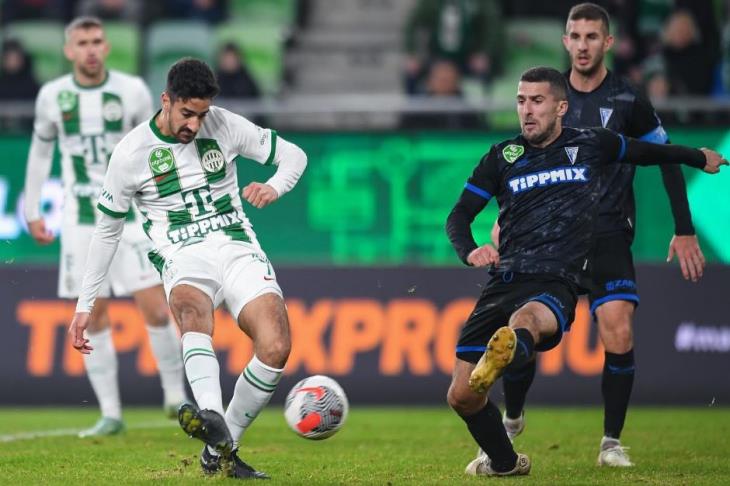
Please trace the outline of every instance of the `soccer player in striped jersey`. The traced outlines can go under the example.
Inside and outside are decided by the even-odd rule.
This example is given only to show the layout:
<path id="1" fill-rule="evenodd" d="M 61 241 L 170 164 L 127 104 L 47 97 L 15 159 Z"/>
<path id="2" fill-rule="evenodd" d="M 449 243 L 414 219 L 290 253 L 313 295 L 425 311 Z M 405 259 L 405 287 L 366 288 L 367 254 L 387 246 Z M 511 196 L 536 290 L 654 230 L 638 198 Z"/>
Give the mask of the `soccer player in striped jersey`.
<path id="1" fill-rule="evenodd" d="M 211 104 L 219 89 L 213 73 L 204 62 L 189 58 L 178 61 L 169 71 L 161 111 L 131 131 L 114 149 L 98 204 L 103 216 L 99 219 L 92 243 L 82 290 L 70 331 L 74 346 L 83 353 L 93 352 L 83 336 L 100 284 L 107 274 L 122 232 L 124 217 L 134 200 L 145 217 L 144 228 L 156 246 L 149 257 L 161 273 L 171 309 L 181 329 L 185 372 L 198 406 L 182 405 L 178 417 L 184 432 L 205 442 L 199 462 L 206 474 L 220 473 L 237 478 L 261 478 L 267 475 L 253 469 L 238 457 L 237 450 L 241 437 L 272 396 L 281 377 L 291 346 L 287 313 L 274 270 L 261 247 L 243 208 L 242 197 L 256 209 L 269 205 L 294 187 L 306 167 L 307 157 L 299 147 L 241 117 Z M 237 380 L 232 399 L 225 412 L 222 401 L 219 364 L 212 345 L 214 327 L 213 310 L 223 302 L 253 343 L 254 355 Z M 236 167 L 238 155 L 278 169 L 266 183 L 251 182 L 239 193 Z"/>
<path id="2" fill-rule="evenodd" d="M 105 59 L 110 49 L 101 21 L 92 17 L 79 17 L 66 26 L 64 52 L 73 67 L 72 72 L 46 83 L 39 92 L 36 102 L 34 129 L 28 160 L 25 187 L 25 215 L 31 235 L 39 244 L 50 244 L 55 238 L 47 227 L 40 210 L 41 189 L 50 172 L 56 141 L 60 150 L 64 197 L 58 293 L 61 298 L 78 298 L 88 250 L 95 224 L 101 213 L 95 206 L 113 149 L 126 133 L 152 113 L 152 100 L 148 89 L 140 78 L 105 68 Z M 123 430 L 120 395 L 117 374 L 117 356 L 114 348 L 107 309 L 111 293 L 117 296 L 133 295 L 146 323 L 153 352 L 157 361 L 164 392 L 164 406 L 171 416 L 186 399 L 181 351 L 175 327 L 170 323 L 169 312 L 159 277 L 145 256 L 152 244 L 142 230 L 138 215 L 136 220 L 124 224 L 124 235 L 110 275 L 102 284 L 86 336 L 96 352 L 84 357 L 86 371 L 101 409 L 101 418 L 93 427 L 80 433 L 80 437 L 115 434 Z M 124 219 L 135 218 L 131 207 Z"/>

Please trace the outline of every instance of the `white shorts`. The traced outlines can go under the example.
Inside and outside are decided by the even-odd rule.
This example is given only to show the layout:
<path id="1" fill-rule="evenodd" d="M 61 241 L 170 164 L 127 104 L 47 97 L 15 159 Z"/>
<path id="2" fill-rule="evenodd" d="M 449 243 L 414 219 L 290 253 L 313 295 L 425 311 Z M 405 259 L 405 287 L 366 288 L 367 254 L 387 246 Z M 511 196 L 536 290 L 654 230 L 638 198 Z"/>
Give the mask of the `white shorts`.
<path id="1" fill-rule="evenodd" d="M 152 243 L 141 228 L 139 221 L 125 224 L 123 235 L 109 270 L 107 277 L 103 283 L 98 296 L 103 297 L 118 296 L 128 296 L 137 291 L 161 284 L 160 276 L 148 259 L 147 254 L 153 247 Z M 58 287 L 58 295 L 62 298 L 78 298 L 86 266 L 86 260 L 91 239 L 95 228 L 91 225 L 68 224 L 62 227 L 61 236 L 61 256 Z"/>
<path id="2" fill-rule="evenodd" d="M 216 309 L 224 300 L 231 315 L 236 319 L 246 304 L 258 296 L 268 293 L 274 293 L 283 297 L 272 266 L 263 251 L 246 243 L 235 241 L 205 241 L 199 243 L 183 247 L 165 260 L 162 273 L 163 283 L 168 301 L 171 291 L 175 286 L 184 284 L 192 286 L 204 292 L 211 300 Z"/>

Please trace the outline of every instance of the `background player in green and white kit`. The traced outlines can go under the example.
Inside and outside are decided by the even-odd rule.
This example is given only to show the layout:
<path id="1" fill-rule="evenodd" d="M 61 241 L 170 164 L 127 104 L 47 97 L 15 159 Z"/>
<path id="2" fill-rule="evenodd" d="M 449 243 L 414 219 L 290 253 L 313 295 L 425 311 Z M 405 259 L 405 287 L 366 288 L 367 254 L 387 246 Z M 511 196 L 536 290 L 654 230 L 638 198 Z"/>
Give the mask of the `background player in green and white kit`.
<path id="1" fill-rule="evenodd" d="M 199 407 L 184 404 L 179 411 L 179 422 L 186 433 L 205 442 L 200 461 L 205 473 L 222 472 L 236 478 L 266 477 L 238 459 L 236 448 L 241 436 L 270 399 L 278 383 L 290 351 L 289 325 L 282 294 L 273 270 L 243 210 L 236 171 L 236 157 L 240 155 L 266 165 L 273 164 L 278 170 L 265 184 L 254 182 L 243 188 L 241 196 L 258 209 L 277 200 L 297 183 L 307 164 L 303 150 L 277 136 L 276 131 L 260 128 L 246 119 L 210 104 L 219 90 L 214 75 L 204 62 L 184 58 L 170 68 L 160 112 L 130 132 L 114 149 L 97 207 L 105 214 L 99 219 L 91 245 L 83 287 L 70 331 L 74 346 L 83 353 L 93 353 L 83 335 L 99 288 L 109 269 L 122 232 L 124 218 L 134 200 L 145 216 L 144 228 L 156 246 L 150 257 L 160 271 L 171 309 L 182 332 L 183 357 L 187 378 Z M 219 365 L 212 346 L 213 310 L 224 301 L 240 327 L 253 341 L 254 355 L 237 380 L 231 401 L 225 413 L 222 402 Z"/>
<path id="2" fill-rule="evenodd" d="M 65 55 L 73 65 L 73 72 L 46 83 L 37 96 L 33 137 L 28 159 L 25 188 L 26 198 L 26 217 L 31 235 L 42 245 L 53 241 L 40 212 L 41 189 L 50 172 L 55 141 L 59 142 L 65 196 L 64 201 L 58 293 L 61 298 L 78 298 L 89 245 L 99 213 L 95 206 L 113 148 L 129 130 L 152 114 L 152 100 L 148 89 L 140 78 L 105 68 L 105 59 L 109 51 L 101 22 L 97 18 L 81 17 L 71 22 L 66 29 Z M 102 284 L 88 331 L 88 338 L 96 352 L 85 356 L 86 369 L 103 415 L 94 427 L 81 432 L 80 436 L 114 434 L 123 429 L 117 371 L 117 358 L 113 345 L 107 307 L 111 289 L 115 295 L 133 295 L 146 322 L 151 344 L 160 372 L 166 409 L 172 414 L 185 399 L 181 352 L 176 330 L 169 320 L 169 312 L 159 277 L 146 258 L 151 242 L 144 233 L 138 217 L 124 226 L 124 235 L 118 254 L 112 263 L 110 276 Z"/>

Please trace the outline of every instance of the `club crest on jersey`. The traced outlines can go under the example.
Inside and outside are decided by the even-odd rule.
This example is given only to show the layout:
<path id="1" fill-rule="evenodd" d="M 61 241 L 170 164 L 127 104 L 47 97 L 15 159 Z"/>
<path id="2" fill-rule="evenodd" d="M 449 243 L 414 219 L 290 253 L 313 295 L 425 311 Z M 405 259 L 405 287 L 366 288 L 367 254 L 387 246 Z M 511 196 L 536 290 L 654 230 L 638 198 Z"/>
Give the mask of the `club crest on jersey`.
<path id="1" fill-rule="evenodd" d="M 588 182 L 588 167 L 580 166 L 574 167 L 558 167 L 546 170 L 514 177 L 508 180 L 507 184 L 513 194 L 516 194 L 528 191 L 537 187 L 543 187 L 557 184 L 568 183 L 583 183 Z"/>
<path id="2" fill-rule="evenodd" d="M 58 104 L 62 112 L 67 112 L 73 110 L 76 106 L 77 100 L 77 96 L 72 91 L 64 90 L 59 93 L 57 99 Z"/>
<path id="3" fill-rule="evenodd" d="M 523 146 L 514 144 L 510 144 L 503 148 L 503 156 L 506 161 L 511 164 L 515 162 L 517 159 L 523 155 L 525 150 Z"/>
<path id="4" fill-rule="evenodd" d="M 577 146 L 573 146 L 571 147 L 565 147 L 565 151 L 572 165 L 574 165 L 576 161 L 578 151 L 579 147 Z"/>
<path id="5" fill-rule="evenodd" d="M 171 149 L 164 147 L 158 147 L 151 152 L 149 158 L 149 165 L 154 175 L 162 175 L 171 171 L 175 166 L 175 161 Z"/>
<path id="6" fill-rule="evenodd" d="M 111 122 L 115 122 L 121 120 L 123 115 L 123 110 L 122 106 L 120 102 L 116 100 L 109 100 L 102 106 L 102 115 L 105 120 Z"/>
<path id="7" fill-rule="evenodd" d="M 206 151 L 201 158 L 201 162 L 203 167 L 206 172 L 213 173 L 219 171 L 223 166 L 225 161 L 222 152 L 218 150 L 214 149 Z"/>
<path id="8" fill-rule="evenodd" d="M 613 112 L 613 109 L 609 108 L 600 107 L 599 110 L 603 129 L 604 128 L 606 128 L 609 120 Z"/>

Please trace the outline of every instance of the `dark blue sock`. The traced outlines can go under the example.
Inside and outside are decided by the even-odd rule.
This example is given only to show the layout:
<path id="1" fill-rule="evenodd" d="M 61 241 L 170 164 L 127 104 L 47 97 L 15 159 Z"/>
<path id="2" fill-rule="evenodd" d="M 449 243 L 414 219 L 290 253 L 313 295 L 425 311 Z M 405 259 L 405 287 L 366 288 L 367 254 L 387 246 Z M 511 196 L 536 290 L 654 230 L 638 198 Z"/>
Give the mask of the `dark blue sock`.
<path id="1" fill-rule="evenodd" d="M 508 418 L 515 419 L 519 418 L 524 408 L 527 393 L 534 379 L 536 372 L 536 360 L 532 359 L 522 368 L 514 371 L 509 367 L 502 377 L 505 405 L 505 411 Z"/>
<path id="2" fill-rule="evenodd" d="M 619 439 L 623 428 L 633 385 L 635 365 L 633 349 L 623 354 L 617 354 L 606 352 L 602 380 L 602 392 L 604 400 L 604 436 Z"/>
<path id="3" fill-rule="evenodd" d="M 515 354 L 513 359 L 504 372 L 516 373 L 527 365 L 529 361 L 533 360 L 534 356 L 534 340 L 529 330 L 523 328 L 519 328 L 514 330 L 517 338 Z"/>
<path id="4" fill-rule="evenodd" d="M 471 416 L 462 417 L 475 441 L 490 458 L 491 462 L 491 466 L 495 471 L 504 472 L 508 471 L 514 468 L 517 460 L 517 456 L 509 439 L 503 424 L 500 412 L 497 406 L 489 400 L 483 409 Z"/>

